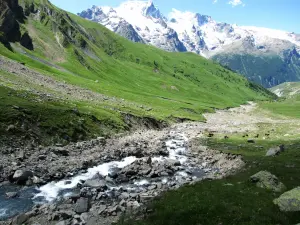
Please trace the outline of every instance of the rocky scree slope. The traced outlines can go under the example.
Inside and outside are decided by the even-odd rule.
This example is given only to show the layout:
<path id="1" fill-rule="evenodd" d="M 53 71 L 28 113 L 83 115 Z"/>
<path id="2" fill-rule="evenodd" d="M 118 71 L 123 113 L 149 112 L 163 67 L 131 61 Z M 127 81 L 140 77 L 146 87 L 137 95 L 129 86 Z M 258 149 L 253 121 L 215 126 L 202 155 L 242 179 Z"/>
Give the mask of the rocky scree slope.
<path id="1" fill-rule="evenodd" d="M 280 97 L 292 98 L 296 97 L 300 95 L 300 82 L 287 82 L 280 85 L 274 87 L 270 89 L 271 91 Z"/>
<path id="2" fill-rule="evenodd" d="M 198 13 L 184 12 L 174 9 L 167 17 L 162 14 L 157 6 L 154 5 L 153 1 L 128 1 L 123 3 L 118 7 L 114 8 L 106 6 L 102 7 L 95 6 L 78 14 L 84 18 L 100 23 L 115 32 L 132 41 L 149 44 L 168 51 L 177 51 L 182 52 L 187 51 L 199 54 L 207 58 L 211 58 L 232 69 L 241 73 L 250 79 L 266 87 L 274 86 L 286 81 L 296 81 L 300 79 L 299 61 L 300 35 L 293 33 L 283 31 L 257 27 L 238 26 L 213 20 L 210 16 L 202 15 Z"/>
<path id="3" fill-rule="evenodd" d="M 134 43 L 118 36 L 101 25 L 86 20 L 57 8 L 48 1 L 24 0 L 14 7 L 15 1 L 0 1 L 8 13 L 1 14 L 2 21 L 14 19 L 15 26 L 8 31 L 2 26 L 5 32 L 0 47 L 1 61 L 0 80 L 1 88 L 0 92 L 2 101 L 1 132 L 9 138 L 11 132 L 25 137 L 29 130 L 32 135 L 40 139 L 33 144 L 41 143 L 41 139 L 55 141 L 48 137 L 55 134 L 57 142 L 67 142 L 81 140 L 127 130 L 139 126 L 153 127 L 160 128 L 164 121 L 171 122 L 189 120 L 203 120 L 202 113 L 217 108 L 222 108 L 239 105 L 250 100 L 261 100 L 273 97 L 271 93 L 261 87 L 250 82 L 241 76 L 217 64 L 191 53 L 169 53 L 150 46 Z M 29 45 L 23 45 L 22 35 L 26 34 Z M 16 38 L 12 38 L 10 33 L 17 33 Z M 48 138 L 39 138 L 46 133 Z M 35 121 L 33 127 L 30 121 Z M 11 139 L 8 144 L 15 142 Z"/>

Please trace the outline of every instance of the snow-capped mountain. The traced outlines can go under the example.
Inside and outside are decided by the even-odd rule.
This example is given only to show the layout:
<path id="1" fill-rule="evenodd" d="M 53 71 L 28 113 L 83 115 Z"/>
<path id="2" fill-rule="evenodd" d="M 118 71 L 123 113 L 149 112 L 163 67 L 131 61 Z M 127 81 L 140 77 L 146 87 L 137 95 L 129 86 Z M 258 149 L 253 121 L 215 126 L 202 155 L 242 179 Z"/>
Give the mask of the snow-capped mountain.
<path id="1" fill-rule="evenodd" d="M 256 60 L 262 57 L 268 57 L 275 56 L 283 62 L 291 61 L 291 53 L 295 62 L 300 65 L 300 35 L 283 31 L 257 27 L 239 26 L 215 21 L 210 16 L 202 15 L 198 13 L 184 12 L 174 9 L 170 12 L 168 16 L 164 16 L 152 1 L 128 1 L 123 3 L 118 7 L 114 8 L 106 6 L 101 7 L 95 6 L 78 14 L 82 17 L 100 23 L 109 29 L 119 34 L 132 41 L 153 45 L 164 50 L 181 52 L 186 51 L 193 52 L 208 58 L 212 58 L 242 73 L 248 77 L 266 86 L 270 86 L 277 85 L 282 79 L 269 80 L 269 76 L 275 76 L 270 74 L 257 74 L 256 71 L 248 73 L 243 62 L 239 62 L 237 66 L 232 66 L 232 64 L 236 65 L 236 57 L 231 57 L 237 55 L 242 56 L 252 55 Z M 300 79 L 300 75 L 294 71 L 290 81 Z M 279 67 L 278 70 L 283 70 Z"/>
<path id="2" fill-rule="evenodd" d="M 90 20 L 100 23 L 115 32 L 135 42 L 140 42 L 153 45 L 168 51 L 186 51 L 186 50 L 183 44 L 178 38 L 177 33 L 172 28 L 167 25 L 167 20 L 154 5 L 153 2 L 133 1 L 122 3 L 118 8 L 92 6 L 92 8 L 82 12 L 79 15 Z"/>

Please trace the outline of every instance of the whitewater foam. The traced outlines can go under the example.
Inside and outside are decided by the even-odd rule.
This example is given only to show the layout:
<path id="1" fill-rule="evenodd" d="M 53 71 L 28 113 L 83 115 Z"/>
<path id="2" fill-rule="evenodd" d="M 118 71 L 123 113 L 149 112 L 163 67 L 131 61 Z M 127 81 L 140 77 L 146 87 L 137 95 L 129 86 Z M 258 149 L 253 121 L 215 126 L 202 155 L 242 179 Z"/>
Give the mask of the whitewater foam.
<path id="1" fill-rule="evenodd" d="M 97 174 L 99 174 L 103 176 L 107 176 L 111 169 L 114 168 L 123 168 L 133 163 L 136 159 L 136 157 L 128 157 L 126 158 L 125 158 L 121 161 L 115 161 L 99 165 L 99 166 L 88 169 L 87 173 L 81 174 L 72 178 L 72 179 L 68 180 L 64 180 L 57 182 L 52 182 L 45 185 L 39 188 L 40 193 L 36 194 L 34 198 L 35 199 L 39 197 L 43 197 L 45 200 L 50 202 L 58 198 L 60 192 L 64 190 L 69 190 L 75 188 L 80 181 L 85 181 L 91 179 Z"/>
<path id="2" fill-rule="evenodd" d="M 1 218 L 5 217 L 7 213 L 7 209 L 3 208 L 5 209 L 0 209 L 0 218 Z"/>

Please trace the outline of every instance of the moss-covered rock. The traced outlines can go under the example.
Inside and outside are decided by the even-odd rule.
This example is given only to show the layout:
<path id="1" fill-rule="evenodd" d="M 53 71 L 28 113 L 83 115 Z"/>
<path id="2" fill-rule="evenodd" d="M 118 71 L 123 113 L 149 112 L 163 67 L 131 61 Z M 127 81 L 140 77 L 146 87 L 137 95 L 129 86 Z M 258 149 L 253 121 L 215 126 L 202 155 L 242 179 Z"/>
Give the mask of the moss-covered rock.
<path id="1" fill-rule="evenodd" d="M 281 211 L 289 212 L 293 212 L 300 211 L 300 187 L 298 187 L 294 189 L 284 193 L 278 198 L 274 200 L 274 204 L 278 205 Z"/>
<path id="2" fill-rule="evenodd" d="M 256 174 L 250 177 L 250 181 L 257 184 L 256 185 L 256 186 L 262 188 L 270 190 L 277 192 L 281 192 L 285 190 L 286 188 L 284 184 L 280 182 L 276 176 L 267 171 L 261 171 Z"/>

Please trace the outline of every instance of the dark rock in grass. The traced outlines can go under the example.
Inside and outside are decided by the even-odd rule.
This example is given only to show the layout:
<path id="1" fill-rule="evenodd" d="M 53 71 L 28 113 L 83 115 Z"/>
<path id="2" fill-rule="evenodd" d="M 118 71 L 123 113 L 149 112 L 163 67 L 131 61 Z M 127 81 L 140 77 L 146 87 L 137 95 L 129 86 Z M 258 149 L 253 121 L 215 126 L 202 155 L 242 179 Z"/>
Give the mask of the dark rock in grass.
<path id="1" fill-rule="evenodd" d="M 261 171 L 256 174 L 250 177 L 250 181 L 257 184 L 256 185 L 256 186 L 262 188 L 270 190 L 277 192 L 281 192 L 285 190 L 285 188 L 286 188 L 284 184 L 280 182 L 276 176 L 266 171 Z"/>
<path id="2" fill-rule="evenodd" d="M 214 133 L 210 133 L 209 132 L 208 137 L 213 137 L 214 135 Z"/>
<path id="3" fill-rule="evenodd" d="M 248 139 L 247 142 L 250 143 L 255 143 L 255 140 L 252 139 Z"/>
<path id="4" fill-rule="evenodd" d="M 285 148 L 284 145 L 280 145 L 280 146 L 273 148 L 271 148 L 267 151 L 266 156 L 276 156 L 283 152 L 284 152 Z"/>
<path id="5" fill-rule="evenodd" d="M 288 212 L 299 212 L 300 210 L 300 187 L 298 187 L 296 188 L 284 193 L 278 198 L 273 201 L 274 203 L 274 204 L 278 205 L 281 211 Z"/>

